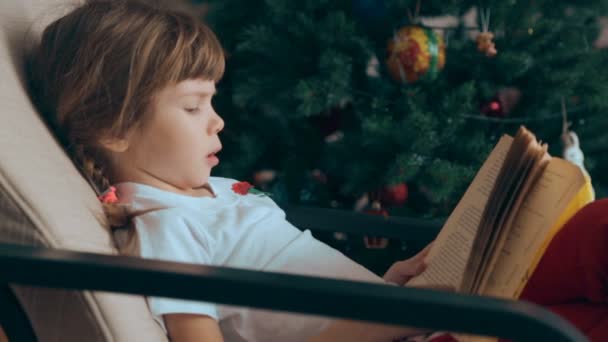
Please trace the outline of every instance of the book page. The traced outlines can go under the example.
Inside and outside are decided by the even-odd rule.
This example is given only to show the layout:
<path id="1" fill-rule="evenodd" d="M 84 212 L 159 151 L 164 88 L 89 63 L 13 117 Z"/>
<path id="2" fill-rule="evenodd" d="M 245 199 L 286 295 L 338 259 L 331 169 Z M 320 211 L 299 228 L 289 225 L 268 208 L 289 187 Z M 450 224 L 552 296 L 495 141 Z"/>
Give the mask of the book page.
<path id="1" fill-rule="evenodd" d="M 530 169 L 524 174 L 519 185 L 520 189 L 514 195 L 513 202 L 504 214 L 502 212 L 502 217 L 495 228 L 497 232 L 492 241 L 488 242 L 489 253 L 480 265 L 479 278 L 477 283 L 474 288 L 474 293 L 483 293 L 482 289 L 486 286 L 492 270 L 493 270 L 504 246 L 513 229 L 513 223 L 519 212 L 523 203 L 543 173 L 551 158 L 547 152 L 547 145 L 540 146 L 534 139 L 525 154 L 530 156 L 530 165 L 525 167 Z"/>
<path id="2" fill-rule="evenodd" d="M 408 282 L 407 286 L 445 285 L 459 288 L 466 265 L 488 197 L 493 188 L 499 173 L 513 140 L 510 136 L 505 135 L 500 140 L 486 160 L 454 210 L 450 215 L 436 239 L 426 259 L 428 266 L 423 273 Z"/>
<path id="3" fill-rule="evenodd" d="M 512 298 L 517 296 L 523 282 L 527 281 L 529 276 L 528 271 L 534 258 L 540 247 L 544 245 L 549 231 L 570 202 L 584 185 L 584 176 L 578 167 L 571 163 L 559 158 L 552 158 L 539 180 L 534 186 L 524 201 L 514 221 L 512 230 L 500 252 L 500 256 L 488 280 L 486 288 L 481 292 L 485 295 Z"/>
<path id="4" fill-rule="evenodd" d="M 529 152 L 531 143 L 535 142 L 535 138 L 525 128 L 520 128 L 512 143 L 487 203 L 472 247 L 472 251 L 465 269 L 460 289 L 464 293 L 478 293 L 477 289 L 484 275 L 483 267 L 494 253 L 494 245 L 502 233 L 504 220 L 511 214 L 516 198 L 521 197 L 521 187 L 526 179 L 527 174 L 535 161 L 535 155 Z"/>

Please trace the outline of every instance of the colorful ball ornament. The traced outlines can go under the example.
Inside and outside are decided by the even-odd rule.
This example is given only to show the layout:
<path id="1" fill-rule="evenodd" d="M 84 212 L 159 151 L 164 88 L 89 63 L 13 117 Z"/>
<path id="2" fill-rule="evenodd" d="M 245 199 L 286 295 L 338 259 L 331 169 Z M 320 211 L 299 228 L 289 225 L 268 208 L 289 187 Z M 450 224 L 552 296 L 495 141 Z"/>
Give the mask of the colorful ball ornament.
<path id="1" fill-rule="evenodd" d="M 442 37 L 431 29 L 418 26 L 406 26 L 397 31 L 394 36 L 388 42 L 388 52 L 387 67 L 392 78 L 403 83 L 412 83 L 422 78 L 432 80 L 437 76 L 440 70 L 444 67 L 446 58 L 445 45 Z"/>

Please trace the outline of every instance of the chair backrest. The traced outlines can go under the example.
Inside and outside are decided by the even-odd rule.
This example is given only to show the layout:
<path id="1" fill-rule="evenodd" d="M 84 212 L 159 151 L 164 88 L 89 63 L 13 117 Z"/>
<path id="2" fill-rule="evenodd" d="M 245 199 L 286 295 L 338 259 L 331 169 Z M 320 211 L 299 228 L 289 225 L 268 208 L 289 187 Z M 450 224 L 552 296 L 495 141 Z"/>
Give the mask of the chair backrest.
<path id="1" fill-rule="evenodd" d="M 71 162 L 42 121 L 31 103 L 27 90 L 25 76 L 25 53 L 39 35 L 45 25 L 72 9 L 79 2 L 60 0 L 0 0 L 0 241 L 5 242 L 48 246 L 56 248 L 112 254 L 117 253 L 110 235 L 94 217 L 102 211 L 93 191 Z M 142 297 L 99 292 L 54 290 L 14 286 L 12 288 L 25 311 L 39 341 L 168 341 L 162 330 L 153 319 Z"/>

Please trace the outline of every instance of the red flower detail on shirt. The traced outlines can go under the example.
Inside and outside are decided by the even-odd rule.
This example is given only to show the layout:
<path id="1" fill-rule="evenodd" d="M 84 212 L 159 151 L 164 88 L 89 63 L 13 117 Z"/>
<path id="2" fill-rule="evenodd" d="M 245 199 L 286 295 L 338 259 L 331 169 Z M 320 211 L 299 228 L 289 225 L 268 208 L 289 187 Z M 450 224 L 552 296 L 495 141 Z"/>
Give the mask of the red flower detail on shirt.
<path id="1" fill-rule="evenodd" d="M 237 182 L 232 185 L 232 190 L 236 193 L 241 195 L 254 194 L 260 196 L 271 196 L 271 194 L 269 193 L 263 192 L 254 188 L 253 185 L 248 182 L 244 181 L 240 182 Z"/>
<path id="2" fill-rule="evenodd" d="M 246 195 L 253 186 L 248 182 L 244 181 L 242 182 L 238 182 L 233 184 L 232 186 L 232 190 L 236 193 L 242 195 Z"/>

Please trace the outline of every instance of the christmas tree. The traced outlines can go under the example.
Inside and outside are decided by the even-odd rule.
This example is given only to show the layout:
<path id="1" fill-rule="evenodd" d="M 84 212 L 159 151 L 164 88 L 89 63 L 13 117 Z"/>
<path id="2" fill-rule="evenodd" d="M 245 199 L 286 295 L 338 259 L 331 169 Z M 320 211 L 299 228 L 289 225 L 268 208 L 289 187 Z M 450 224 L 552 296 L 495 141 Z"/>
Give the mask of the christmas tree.
<path id="1" fill-rule="evenodd" d="M 264 1 L 212 0 L 205 18 L 219 36 L 227 52 L 227 71 L 219 86 L 214 105 L 227 124 L 221 136 L 224 146 L 221 163 L 214 174 L 248 181 L 273 194 L 276 202 L 363 210 L 379 203 L 392 215 L 444 219 L 455 206 L 485 158 L 502 134 L 512 134 L 523 124 L 549 145 L 553 156 L 562 156 L 564 129 L 576 131 L 598 198 L 608 192 L 608 152 L 608 74 L 603 64 L 608 58 L 600 13 L 608 13 L 608 2 L 530 0 L 526 1 L 306 0 L 268 0 Z"/>

